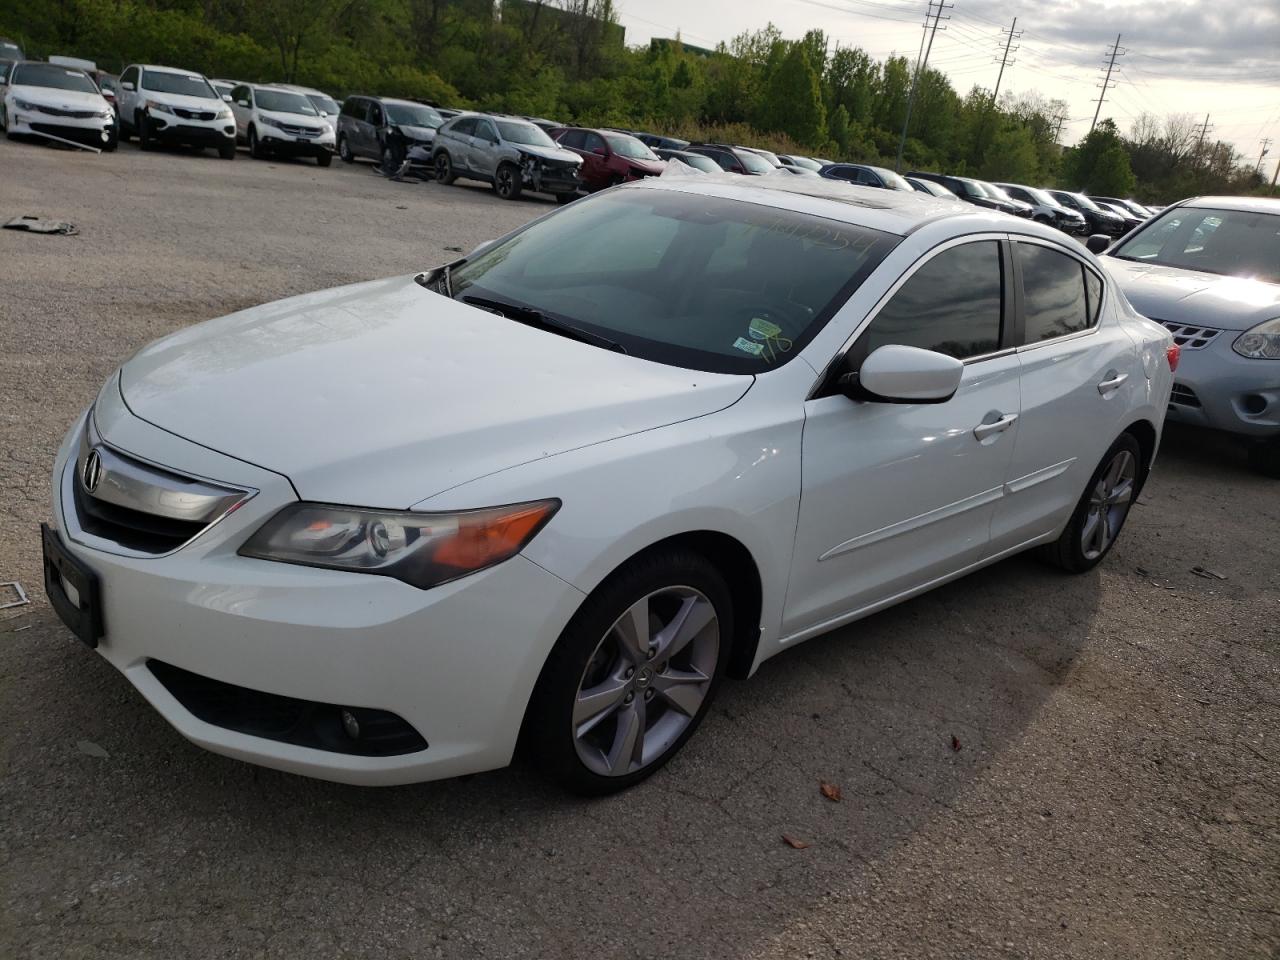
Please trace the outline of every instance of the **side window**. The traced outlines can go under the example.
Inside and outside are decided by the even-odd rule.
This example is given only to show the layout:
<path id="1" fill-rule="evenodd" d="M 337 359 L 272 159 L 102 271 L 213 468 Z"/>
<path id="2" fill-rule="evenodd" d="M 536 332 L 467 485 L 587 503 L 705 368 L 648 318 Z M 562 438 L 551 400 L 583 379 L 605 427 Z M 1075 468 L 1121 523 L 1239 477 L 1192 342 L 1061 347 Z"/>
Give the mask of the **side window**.
<path id="1" fill-rule="evenodd" d="M 588 152 L 593 152 L 605 149 L 605 141 L 600 135 L 593 133 L 584 133 L 585 145 L 584 149 Z"/>
<path id="2" fill-rule="evenodd" d="M 383 126 L 383 110 L 381 105 L 376 102 L 369 102 L 368 122 L 377 127 Z"/>
<path id="3" fill-rule="evenodd" d="M 250 101 L 248 86 L 241 85 L 233 89 L 231 93 L 232 99 L 237 105 L 242 101 Z"/>
<path id="4" fill-rule="evenodd" d="M 129 67 L 120 78 L 121 82 L 133 82 L 136 88 L 138 73 L 138 67 Z"/>
<path id="5" fill-rule="evenodd" d="M 563 146 L 582 150 L 584 142 L 584 133 L 580 130 L 569 130 L 562 135 L 559 141 Z"/>
<path id="6" fill-rule="evenodd" d="M 483 140 L 494 141 L 498 140 L 496 131 L 492 123 L 485 119 L 481 119 L 476 122 L 475 134 L 473 135 Z"/>
<path id="7" fill-rule="evenodd" d="M 1035 201 L 1021 188 L 1007 186 L 1002 188 L 1014 199 L 1025 202 L 1031 203 L 1035 206 Z"/>
<path id="8" fill-rule="evenodd" d="M 1090 326 L 1096 325 L 1099 319 L 1103 289 L 1102 282 L 1098 276 L 1086 267 L 1084 274 L 1086 288 L 1089 322 Z"/>
<path id="9" fill-rule="evenodd" d="M 728 171 L 736 171 L 739 167 L 739 163 L 736 158 L 727 152 L 719 151 L 715 151 L 709 154 L 722 168 Z"/>
<path id="10" fill-rule="evenodd" d="M 343 103 L 340 111 L 342 116 L 349 117 L 353 117 L 358 115 L 358 103 L 355 98 L 347 98 Z"/>
<path id="11" fill-rule="evenodd" d="M 857 170 L 857 184 L 875 187 L 881 187 L 882 185 L 878 177 L 870 171 L 863 169 Z"/>
<path id="12" fill-rule="evenodd" d="M 475 117 L 466 117 L 457 121 L 452 127 L 450 132 L 462 136 L 470 136 L 474 134 L 476 123 Z"/>
<path id="13" fill-rule="evenodd" d="M 1080 262 L 1069 256 L 1046 247 L 1025 243 L 1016 243 L 1015 250 L 1021 267 L 1025 324 L 1025 342 L 1029 344 L 1085 330 L 1091 326 L 1084 279 L 1086 270 Z"/>
<path id="14" fill-rule="evenodd" d="M 867 353 L 887 344 L 901 344 L 935 351 L 960 359 L 993 352 L 999 349 L 1001 338 L 1003 297 L 1002 268 L 1000 246 L 996 241 L 978 241 L 948 249 L 926 262 L 905 282 L 876 316 L 861 339 Z"/>
<path id="15" fill-rule="evenodd" d="M 831 170 L 831 175 L 835 177 L 843 180 L 856 182 L 857 178 L 857 171 L 847 167 L 839 167 Z"/>

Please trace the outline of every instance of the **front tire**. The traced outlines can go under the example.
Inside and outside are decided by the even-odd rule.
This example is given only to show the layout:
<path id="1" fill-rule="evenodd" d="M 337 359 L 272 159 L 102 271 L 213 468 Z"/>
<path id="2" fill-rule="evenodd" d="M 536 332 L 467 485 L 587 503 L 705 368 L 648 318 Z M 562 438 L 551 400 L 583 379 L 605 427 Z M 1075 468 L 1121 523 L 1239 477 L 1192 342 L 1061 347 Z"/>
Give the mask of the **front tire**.
<path id="1" fill-rule="evenodd" d="M 559 205 L 565 205 L 572 202 L 577 199 L 577 192 L 573 193 L 560 193 L 555 195 L 555 199 Z"/>
<path id="2" fill-rule="evenodd" d="M 261 144 L 254 128 L 250 127 L 248 133 L 248 148 L 251 157 L 255 159 L 266 159 L 266 154 L 265 150 Z"/>
<path id="3" fill-rule="evenodd" d="M 723 576 L 706 558 L 687 549 L 672 548 L 637 558 L 615 572 L 589 596 L 565 629 L 544 666 L 530 702 L 526 723 L 527 745 L 534 761 L 570 791 L 584 795 L 604 795 L 627 788 L 650 776 L 678 752 L 706 716 L 727 662 L 734 627 L 731 595 Z"/>
<path id="4" fill-rule="evenodd" d="M 340 159 L 344 162 L 349 164 L 354 162 L 354 156 L 350 148 L 347 138 L 344 134 L 338 138 L 338 150 Z"/>
<path id="5" fill-rule="evenodd" d="M 149 151 L 154 149 L 156 144 L 151 134 L 149 117 L 143 111 L 135 115 L 135 126 L 139 147 L 142 151 Z"/>
<path id="6" fill-rule="evenodd" d="M 499 197 L 505 200 L 513 201 L 519 198 L 522 192 L 521 176 L 519 168 L 510 163 L 502 163 L 497 169 L 494 179 L 494 188 Z"/>
<path id="7" fill-rule="evenodd" d="M 1132 433 L 1123 433 L 1111 446 L 1094 472 L 1067 526 L 1057 541 L 1039 548 L 1042 559 L 1071 573 L 1084 573 L 1098 565 L 1114 545 L 1142 486 L 1146 470 L 1140 446 Z"/>
<path id="8" fill-rule="evenodd" d="M 316 161 L 319 166 L 325 168 L 330 167 L 332 162 L 332 154 L 326 150 L 316 156 Z"/>
<path id="9" fill-rule="evenodd" d="M 220 158 L 226 160 L 233 160 L 236 158 L 237 148 L 234 138 L 231 142 L 219 145 L 217 149 Z"/>

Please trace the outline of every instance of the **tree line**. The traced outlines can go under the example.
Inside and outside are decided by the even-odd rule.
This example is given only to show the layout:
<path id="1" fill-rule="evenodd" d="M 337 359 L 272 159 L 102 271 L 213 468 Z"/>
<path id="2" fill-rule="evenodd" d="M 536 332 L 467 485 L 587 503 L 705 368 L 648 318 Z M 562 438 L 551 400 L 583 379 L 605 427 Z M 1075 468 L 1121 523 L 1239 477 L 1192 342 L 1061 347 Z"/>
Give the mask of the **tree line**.
<path id="1" fill-rule="evenodd" d="M 1202 141 L 1190 116 L 1139 117 L 1127 135 L 1107 119 L 1074 148 L 1061 149 L 1056 136 L 1068 112 L 1066 102 L 1031 91 L 994 98 L 978 84 L 961 94 L 941 71 L 928 67 L 918 76 L 906 55 L 877 60 L 860 48 L 831 44 L 821 29 L 789 42 L 772 23 L 708 51 L 673 40 L 638 49 L 624 46 L 613 0 L 6 0 L 0 11 L 0 33 L 24 41 L 30 55 L 66 54 L 94 59 L 103 69 L 118 70 L 130 62 L 164 63 L 230 79 L 297 82 L 340 96 L 355 92 L 411 97 L 445 105 L 552 118 L 577 124 L 649 129 L 692 139 L 715 139 L 892 167 L 914 82 L 917 88 L 903 166 L 1166 203 L 1193 194 L 1265 192 L 1264 179 L 1227 143 Z"/>

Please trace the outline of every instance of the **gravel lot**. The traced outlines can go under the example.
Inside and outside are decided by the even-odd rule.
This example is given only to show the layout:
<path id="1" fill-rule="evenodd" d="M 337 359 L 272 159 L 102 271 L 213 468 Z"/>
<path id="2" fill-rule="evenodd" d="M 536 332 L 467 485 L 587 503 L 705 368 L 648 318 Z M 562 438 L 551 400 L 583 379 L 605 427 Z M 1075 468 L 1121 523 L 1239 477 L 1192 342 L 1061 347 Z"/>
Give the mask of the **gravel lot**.
<path id="1" fill-rule="evenodd" d="M 255 303 L 338 283 L 417 270 L 553 208 L 549 198 L 505 203 L 482 187 L 386 183 L 370 169 L 168 153 L 89 156 L 0 141 L 0 219 L 32 213 L 76 222 L 79 237 L 45 237 L 0 230 L 0 580 L 21 579 L 35 602 L 0 614 L 0 957 L 490 957 L 1224 958 L 1275 957 L 1280 945 L 1280 485 L 1249 473 L 1237 448 L 1213 436 L 1170 431 L 1154 476 L 1117 549 L 1097 572 L 1073 579 L 1018 558 L 775 658 L 750 681 L 727 683 L 714 712 L 683 754 L 642 788 L 603 801 L 568 800 L 525 768 L 409 788 L 361 789 L 305 780 L 210 755 L 180 739 L 113 669 L 74 640 L 43 601 L 36 523 L 47 517 L 47 474 L 60 435 L 116 365 L 157 335 Z M 842 788 L 840 803 L 819 794 L 820 779 Z M 810 843 L 792 850 L 782 833 Z"/>

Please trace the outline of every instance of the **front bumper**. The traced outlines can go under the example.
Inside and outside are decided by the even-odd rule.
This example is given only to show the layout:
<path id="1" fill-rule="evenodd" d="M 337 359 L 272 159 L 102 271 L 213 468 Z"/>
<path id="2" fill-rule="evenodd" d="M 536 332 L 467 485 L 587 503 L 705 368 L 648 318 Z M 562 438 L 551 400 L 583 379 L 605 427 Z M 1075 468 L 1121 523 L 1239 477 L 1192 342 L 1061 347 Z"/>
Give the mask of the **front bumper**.
<path id="1" fill-rule="evenodd" d="M 1168 410 L 1168 418 L 1173 421 L 1212 428 L 1261 439 L 1280 436 L 1280 361 L 1241 357 L 1230 348 L 1242 332 L 1223 330 L 1207 347 L 1196 349 L 1183 348 L 1175 378 L 1173 394 Z"/>
<path id="2" fill-rule="evenodd" d="M 336 151 L 336 142 L 333 136 L 310 138 L 290 136 L 286 133 L 263 126 L 260 139 L 262 144 L 273 152 L 285 156 L 315 157 L 326 153 L 331 154 Z"/>
<path id="3" fill-rule="evenodd" d="M 59 542 L 99 577 L 104 633 L 97 648 L 183 736 L 213 752 L 299 774 L 354 784 L 383 785 L 450 777 L 500 767 L 510 762 L 529 696 L 546 657 L 583 595 L 524 556 L 426 592 L 387 578 L 241 558 L 235 551 L 250 533 L 294 496 L 286 478 L 168 435 L 118 408 L 94 420 L 108 445 L 195 476 L 215 478 L 259 490 L 257 495 L 185 546 L 166 556 L 142 558 L 118 555 L 77 542 L 78 522 L 67 496 L 84 416 L 75 424 L 60 448 L 53 475 L 53 518 Z M 167 667 L 274 697 L 396 714 L 428 743 L 426 749 L 392 756 L 358 755 L 245 733 L 245 724 L 203 720 L 179 698 L 183 688 L 162 682 Z"/>
<path id="4" fill-rule="evenodd" d="M 236 135 L 234 121 L 208 121 L 190 120 L 162 114 L 154 111 L 149 113 L 151 135 L 162 142 L 213 147 L 234 143 Z"/>
<path id="5" fill-rule="evenodd" d="M 102 118 L 79 118 L 56 116 L 34 111 L 16 110 L 8 116 L 8 128 L 10 133 L 22 135 L 46 135 L 100 148 L 110 141 L 115 124 L 114 117 Z"/>

